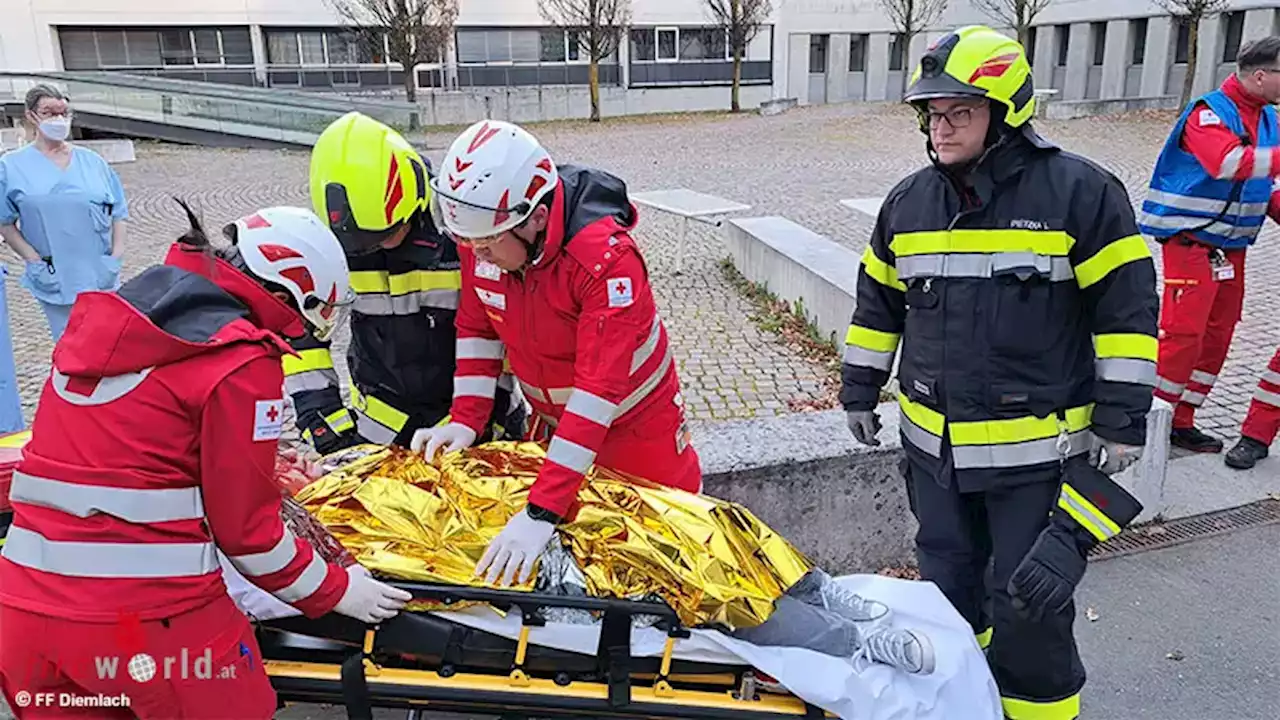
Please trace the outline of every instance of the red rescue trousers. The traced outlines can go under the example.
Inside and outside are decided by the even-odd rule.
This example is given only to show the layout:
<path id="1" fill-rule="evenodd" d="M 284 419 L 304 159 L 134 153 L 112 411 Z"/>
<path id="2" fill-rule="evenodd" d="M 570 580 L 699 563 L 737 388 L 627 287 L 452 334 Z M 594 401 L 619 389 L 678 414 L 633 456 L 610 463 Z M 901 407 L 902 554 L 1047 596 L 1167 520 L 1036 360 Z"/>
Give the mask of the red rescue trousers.
<path id="1" fill-rule="evenodd" d="M 1274 441 L 1280 429 L 1280 348 L 1277 349 L 1266 370 L 1261 376 L 1247 415 L 1241 429 L 1243 435 L 1268 445 Z"/>
<path id="2" fill-rule="evenodd" d="M 1175 236 L 1162 245 L 1164 291 L 1159 324 L 1160 338 L 1158 351 L 1156 396 L 1175 404 L 1173 428 L 1193 428 L 1195 409 L 1201 406 L 1210 392 L 1225 361 L 1236 326 L 1241 316 L 1244 296 L 1245 253 L 1243 249 L 1223 251 L 1234 270 L 1234 277 L 1228 280 L 1215 280 L 1210 261 L 1210 249 L 1202 245 L 1188 245 Z"/>
<path id="3" fill-rule="evenodd" d="M 162 621 L 142 622 L 135 641 L 122 642 L 121 625 L 67 621 L 0 605 L 0 689 L 19 720 L 58 718 L 200 720 L 226 719 L 267 720 L 276 712 L 276 697 L 263 665 L 262 657 L 251 626 L 227 594 L 200 608 Z M 86 706 L 86 701 L 99 697 L 127 699 L 127 707 Z"/>

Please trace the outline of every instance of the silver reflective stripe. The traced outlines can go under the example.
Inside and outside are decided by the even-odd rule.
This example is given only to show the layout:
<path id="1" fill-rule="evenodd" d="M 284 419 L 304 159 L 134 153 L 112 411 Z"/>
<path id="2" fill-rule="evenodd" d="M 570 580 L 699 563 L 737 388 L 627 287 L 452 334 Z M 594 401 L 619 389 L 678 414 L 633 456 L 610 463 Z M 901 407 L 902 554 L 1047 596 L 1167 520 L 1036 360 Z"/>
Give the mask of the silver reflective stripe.
<path id="1" fill-rule="evenodd" d="M 1202 232 L 1229 238 L 1250 238 L 1256 236 L 1261 229 L 1261 225 L 1239 226 L 1219 221 L 1215 222 L 1204 228 L 1199 227 L 1208 219 L 1194 217 L 1174 215 L 1168 216 L 1160 216 L 1144 212 L 1142 216 L 1141 224 L 1146 226 L 1164 230 L 1179 231 L 1195 228 Z"/>
<path id="2" fill-rule="evenodd" d="M 354 311 L 368 315 L 409 315 L 414 314 L 425 308 L 457 310 L 459 290 L 430 290 L 428 291 L 419 291 L 394 296 L 387 293 L 369 293 L 357 295 L 352 307 Z"/>
<path id="3" fill-rule="evenodd" d="M 89 578 L 165 578 L 198 576 L 210 573 L 220 568 L 213 542 L 203 543 L 98 543 L 53 541 L 36 532 L 11 525 L 3 549 L 3 556 L 13 562 L 26 567 L 63 576 Z"/>
<path id="4" fill-rule="evenodd" d="M 900 412 L 900 429 L 903 436 L 910 444 L 934 457 L 941 457 L 942 439 L 914 423 L 905 412 Z"/>
<path id="5" fill-rule="evenodd" d="M 1255 148 L 1254 157 L 1254 168 L 1251 177 L 1256 178 L 1265 178 L 1272 176 L 1272 160 L 1274 148 Z M 1241 150 L 1243 148 L 1236 148 Z"/>
<path id="6" fill-rule="evenodd" d="M 1227 153 L 1224 158 L 1217 175 L 1217 179 L 1233 179 L 1235 175 L 1238 171 L 1244 155 L 1244 147 L 1237 147 Z"/>
<path id="7" fill-rule="evenodd" d="M 650 334 L 633 356 L 633 360 L 630 371 L 631 375 L 635 373 L 650 359 L 657 347 L 661 336 L 661 326 L 659 317 L 655 314 Z"/>
<path id="8" fill-rule="evenodd" d="M 558 426 L 558 420 L 553 416 L 547 413 L 538 412 L 539 417 L 550 426 L 554 428 Z"/>
<path id="9" fill-rule="evenodd" d="M 296 540 L 289 528 L 285 526 L 283 536 L 276 545 L 266 552 L 235 556 L 227 556 L 232 564 L 244 575 L 253 577 L 269 575 L 285 568 L 296 557 Z"/>
<path id="10" fill-rule="evenodd" d="M 339 382 L 336 371 L 332 369 L 323 369 L 319 370 L 311 370 L 285 376 L 285 384 L 286 392 L 292 395 L 299 392 L 319 390 L 338 386 Z"/>
<path id="11" fill-rule="evenodd" d="M 1124 382 L 1152 386 L 1156 385 L 1156 363 L 1151 361 L 1129 358 L 1101 358 L 1096 361 L 1096 370 L 1097 376 L 1100 380 L 1116 382 Z"/>
<path id="12" fill-rule="evenodd" d="M 549 460 L 580 473 L 585 474 L 595 460 L 596 453 L 582 446 L 557 436 L 552 439 L 549 445 L 546 457 Z"/>
<path id="13" fill-rule="evenodd" d="M 647 378 L 630 394 L 619 403 L 615 418 L 622 416 L 635 407 L 657 387 L 673 364 L 673 349 L 669 344 L 662 361 L 652 374 Z"/>
<path id="14" fill-rule="evenodd" d="M 1276 393 L 1259 388 L 1255 391 L 1254 400 L 1259 402 L 1276 408 L 1280 408 L 1280 393 Z"/>
<path id="15" fill-rule="evenodd" d="M 1190 375 L 1189 381 L 1212 387 L 1216 382 L 1217 376 L 1209 373 L 1197 370 L 1193 370 Z"/>
<path id="16" fill-rule="evenodd" d="M 575 388 L 567 387 L 565 388 L 548 388 L 547 393 L 551 404 L 556 405 L 566 405 L 574 391 Z"/>
<path id="17" fill-rule="evenodd" d="M 843 360 L 845 364 L 872 368 L 887 371 L 891 370 L 895 354 L 895 351 L 882 352 L 869 350 L 849 343 L 844 350 Z"/>
<path id="18" fill-rule="evenodd" d="M 502 360 L 504 350 L 503 343 L 499 340 L 493 340 L 481 338 L 459 338 L 456 343 L 456 359 L 497 360 Z"/>
<path id="19" fill-rule="evenodd" d="M 1109 539 L 1117 534 L 1111 528 L 1113 521 L 1079 504 L 1070 494 L 1064 490 L 1060 493 L 1059 501 L 1069 506 L 1073 510 L 1087 519 L 1090 525 L 1086 530 L 1092 535 L 1094 530 L 1102 534 L 1101 540 Z"/>
<path id="20" fill-rule="evenodd" d="M 356 417 L 356 427 L 358 434 L 371 443 L 383 445 L 391 445 L 398 434 L 398 430 L 392 429 L 375 420 L 357 408 L 354 409 Z"/>
<path id="21" fill-rule="evenodd" d="M 1156 377 L 1156 389 L 1169 394 L 1181 394 L 1185 388 L 1184 384 L 1174 382 L 1163 377 Z"/>
<path id="22" fill-rule="evenodd" d="M 951 447 L 956 469 L 999 468 L 1019 467 L 1053 462 L 1057 462 L 1062 456 L 1057 447 L 1058 437 L 1047 438 L 1017 443 L 993 445 L 958 445 Z M 1092 441 L 1092 433 L 1086 430 L 1068 434 L 1068 457 L 1084 453 L 1090 449 Z"/>
<path id="23" fill-rule="evenodd" d="M 1013 271 L 1022 268 L 1035 268 L 1039 275 L 1048 275 L 1052 282 L 1062 282 L 1074 279 L 1074 271 L 1068 258 L 1025 253 L 962 254 L 926 254 L 901 257 L 896 260 L 895 265 L 900 280 L 922 277 L 991 278 L 996 272 Z"/>
<path id="24" fill-rule="evenodd" d="M 1201 393 L 1189 390 L 1186 390 L 1182 393 L 1180 401 L 1194 407 L 1200 407 L 1206 399 L 1206 394 Z"/>
<path id="25" fill-rule="evenodd" d="M 291 604 L 303 600 L 317 591 L 321 586 L 327 575 L 329 567 L 320 556 L 318 552 L 313 552 L 310 562 L 296 580 L 288 586 L 273 593 L 278 599 Z"/>
<path id="26" fill-rule="evenodd" d="M 454 398 L 466 396 L 491 399 L 496 395 L 497 377 L 479 376 L 455 376 L 454 381 Z"/>
<path id="27" fill-rule="evenodd" d="M 520 384 L 525 396 L 531 400 L 545 404 L 550 404 L 545 394 L 538 388 L 528 384 L 520 380 Z"/>
<path id="28" fill-rule="evenodd" d="M 1182 210 L 1207 213 L 1214 217 L 1223 210 L 1225 203 L 1218 200 L 1181 195 L 1152 189 L 1147 192 L 1146 200 Z M 1268 203 L 1241 203 L 1237 201 L 1226 206 L 1225 216 L 1260 216 L 1266 214 Z"/>
<path id="29" fill-rule="evenodd" d="M 617 409 L 617 405 L 589 392 L 576 388 L 566 404 L 565 411 L 573 413 L 607 428 L 611 425 Z"/>
<path id="30" fill-rule="evenodd" d="M 96 514 L 106 514 L 132 523 L 143 524 L 205 518 L 201 494 L 199 487 L 162 489 L 131 489 L 70 483 L 31 475 L 15 470 L 9 496 L 9 500 L 56 509 L 83 519 Z"/>
<path id="31" fill-rule="evenodd" d="M 1273 371 L 1268 369 L 1264 371 L 1259 381 L 1264 381 L 1276 385 L 1280 385 L 1280 372 Z"/>

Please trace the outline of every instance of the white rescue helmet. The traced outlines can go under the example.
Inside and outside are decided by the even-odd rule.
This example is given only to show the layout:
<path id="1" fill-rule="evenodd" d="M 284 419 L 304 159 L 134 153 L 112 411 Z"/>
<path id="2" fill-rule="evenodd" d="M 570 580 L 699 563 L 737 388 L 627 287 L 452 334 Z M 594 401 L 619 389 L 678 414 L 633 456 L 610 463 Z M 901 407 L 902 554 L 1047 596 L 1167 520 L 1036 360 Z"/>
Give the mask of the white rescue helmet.
<path id="1" fill-rule="evenodd" d="M 292 296 L 311 332 L 318 340 L 327 341 L 354 300 L 346 257 L 339 240 L 324 222 L 310 210 L 296 207 L 281 206 L 263 209 L 235 221 L 235 244 L 247 270 L 269 286 L 281 286 Z"/>
<path id="2" fill-rule="evenodd" d="M 453 236 L 465 239 L 477 239 L 494 237 L 523 223 L 546 194 L 555 189 L 559 179 L 556 166 L 550 155 L 531 134 L 517 125 L 497 120 L 484 120 L 474 124 L 460 135 L 449 148 L 438 174 L 432 181 L 433 195 L 440 206 L 433 213 Z"/>

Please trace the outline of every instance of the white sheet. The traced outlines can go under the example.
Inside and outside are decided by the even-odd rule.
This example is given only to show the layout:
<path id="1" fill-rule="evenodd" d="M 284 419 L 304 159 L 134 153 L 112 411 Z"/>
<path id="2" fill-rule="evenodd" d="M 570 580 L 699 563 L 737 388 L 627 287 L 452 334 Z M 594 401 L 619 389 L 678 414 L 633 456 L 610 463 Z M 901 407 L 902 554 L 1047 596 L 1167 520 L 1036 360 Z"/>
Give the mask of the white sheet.
<path id="1" fill-rule="evenodd" d="M 851 661 L 799 648 L 759 647 L 715 631 L 693 630 L 691 638 L 677 642 L 675 656 L 689 661 L 750 664 L 774 678 L 796 696 L 847 720 L 1002 720 L 999 692 L 971 630 L 933 583 L 894 579 L 876 575 L 850 575 L 836 580 L 856 593 L 886 603 L 891 609 L 891 625 L 925 632 L 933 642 L 938 664 L 931 675 L 913 675 L 876 663 L 857 673 Z M 248 582 L 222 557 L 224 574 L 230 594 L 243 611 L 261 620 L 301 614 Z M 600 627 L 552 623 L 531 629 L 531 643 L 594 656 Z M 518 610 L 504 618 L 484 606 L 434 614 L 458 623 L 515 639 L 521 628 Z M 637 656 L 661 656 L 666 634 L 649 627 L 632 631 L 632 653 Z"/>

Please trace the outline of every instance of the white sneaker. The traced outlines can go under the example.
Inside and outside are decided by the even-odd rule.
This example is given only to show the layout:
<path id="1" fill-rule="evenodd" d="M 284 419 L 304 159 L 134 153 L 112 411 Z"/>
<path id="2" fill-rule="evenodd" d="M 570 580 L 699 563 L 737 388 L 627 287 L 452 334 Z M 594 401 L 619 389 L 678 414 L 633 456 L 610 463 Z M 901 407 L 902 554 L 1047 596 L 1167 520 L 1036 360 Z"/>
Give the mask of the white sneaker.
<path id="1" fill-rule="evenodd" d="M 849 620 L 856 622 L 869 622 L 883 619 L 888 615 L 889 609 L 886 604 L 878 601 L 867 599 L 847 589 L 829 577 L 821 586 L 820 591 L 823 607 L 829 611 L 836 613 Z"/>
<path id="2" fill-rule="evenodd" d="M 853 657 L 855 667 L 861 665 L 864 670 L 866 663 L 875 662 L 889 665 L 913 674 L 931 674 L 935 667 L 935 653 L 931 642 L 927 636 L 917 631 L 885 628 L 871 633 L 864 637 L 862 645 Z"/>

